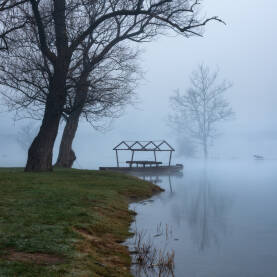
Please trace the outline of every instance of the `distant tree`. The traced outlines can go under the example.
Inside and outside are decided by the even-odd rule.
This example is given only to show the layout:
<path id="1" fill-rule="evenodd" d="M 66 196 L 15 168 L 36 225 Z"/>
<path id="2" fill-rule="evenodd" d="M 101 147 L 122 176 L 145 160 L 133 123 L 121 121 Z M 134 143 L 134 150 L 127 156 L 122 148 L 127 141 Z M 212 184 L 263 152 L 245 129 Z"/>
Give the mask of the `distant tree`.
<path id="1" fill-rule="evenodd" d="M 225 80 L 218 82 L 218 72 L 211 72 L 209 68 L 204 65 L 200 65 L 197 70 L 192 73 L 190 78 L 191 86 L 183 95 L 177 90 L 170 100 L 173 110 L 173 114 L 169 116 L 173 127 L 178 128 L 179 132 L 187 135 L 193 140 L 201 145 L 202 147 L 205 159 L 208 159 L 208 148 L 214 138 L 218 135 L 217 128 L 217 124 L 222 121 L 229 119 L 234 114 L 228 102 L 224 97 L 224 93 L 231 87 L 231 84 Z"/>
<path id="2" fill-rule="evenodd" d="M 16 138 L 16 140 L 18 144 L 27 155 L 28 151 L 28 150 L 35 136 L 38 131 L 36 127 L 32 126 L 34 125 L 30 123 L 21 127 L 17 133 Z"/>

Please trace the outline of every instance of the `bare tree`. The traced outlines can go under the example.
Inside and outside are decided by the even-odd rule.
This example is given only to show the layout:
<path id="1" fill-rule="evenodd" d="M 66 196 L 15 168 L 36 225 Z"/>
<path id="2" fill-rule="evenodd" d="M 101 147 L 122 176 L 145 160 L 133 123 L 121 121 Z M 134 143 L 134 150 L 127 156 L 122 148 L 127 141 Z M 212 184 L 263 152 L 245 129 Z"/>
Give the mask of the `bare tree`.
<path id="1" fill-rule="evenodd" d="M 85 50 L 83 60 L 78 66 L 70 69 L 67 78 L 67 96 L 66 103 L 63 110 L 63 118 L 66 123 L 64 129 L 59 151 L 58 159 L 56 165 L 64 167 L 71 167 L 76 157 L 72 147 L 73 142 L 78 126 L 80 118 L 84 118 L 96 129 L 101 129 L 109 121 L 105 119 L 118 118 L 122 114 L 125 105 L 131 103 L 134 95 L 134 90 L 137 84 L 138 77 L 141 76 L 141 71 L 136 61 L 139 51 L 133 49 L 129 46 L 117 45 L 97 65 L 90 66 L 90 61 Z M 20 49 L 15 52 L 16 55 L 8 60 L 9 66 L 0 66 L 0 84 L 4 85 L 5 89 L 0 92 L 4 95 L 9 110 L 17 112 L 17 118 L 24 118 L 41 119 L 43 115 L 41 111 L 46 101 L 49 84 L 48 80 L 45 76 L 47 72 L 35 55 L 31 52 Z M 18 59 L 22 61 L 18 65 Z M 12 55 L 5 53 L 1 55 Z"/>
<path id="2" fill-rule="evenodd" d="M 27 19 L 19 19 L 15 22 L 9 20 L 12 15 L 17 13 L 19 8 L 21 7 L 19 6 L 23 4 L 28 1 L 26 0 L 2 0 L 0 3 L 0 51 L 7 50 L 8 50 L 10 38 L 10 34 L 14 31 L 18 30 L 24 27 L 27 21 Z"/>
<path id="3" fill-rule="evenodd" d="M 229 119 L 234 114 L 229 104 L 224 97 L 224 93 L 231 87 L 231 84 L 225 80 L 220 82 L 218 80 L 218 72 L 211 72 L 209 67 L 204 65 L 200 65 L 197 70 L 192 73 L 190 79 L 191 83 L 191 87 L 187 90 L 185 94 L 181 94 L 177 90 L 170 100 L 173 110 L 173 114 L 169 116 L 173 127 L 178 128 L 179 132 L 182 131 L 192 139 L 197 142 L 202 146 L 205 159 L 208 157 L 208 147 L 213 140 L 218 135 L 217 128 L 217 124 L 221 121 Z"/>
<path id="4" fill-rule="evenodd" d="M 94 65 L 102 60 L 114 46 L 124 40 L 131 40 L 135 42 L 149 41 L 158 34 L 164 33 L 168 30 L 172 30 L 187 37 L 195 35 L 201 35 L 203 26 L 212 20 L 221 21 L 216 17 L 200 19 L 198 12 L 201 1 L 195 0 L 115 0 L 105 1 L 61 0 L 57 1 L 51 0 L 27 0 L 21 7 L 17 15 L 8 16 L 6 22 L 10 24 L 17 23 L 24 18 L 28 19 L 28 23 L 23 33 L 19 31 L 15 35 L 17 39 L 13 42 L 13 49 L 29 47 L 37 56 L 47 70 L 46 77 L 49 81 L 42 123 L 41 127 L 28 152 L 28 159 L 25 171 L 45 171 L 52 170 L 52 163 L 53 147 L 57 134 L 60 121 L 67 98 L 67 78 L 70 69 L 79 63 L 83 51 L 79 51 L 85 41 L 91 40 L 90 50 L 93 54 Z M 30 38 L 34 44 L 29 46 Z"/>
<path id="5" fill-rule="evenodd" d="M 115 47 L 111 52 L 100 64 L 89 72 L 86 66 L 82 69 L 82 76 L 89 74 L 86 78 L 76 80 L 72 94 L 72 99 L 68 98 L 67 104 L 65 109 L 64 116 L 66 123 L 60 145 L 58 158 L 56 164 L 57 166 L 70 168 L 75 160 L 76 156 L 72 148 L 73 141 L 77 130 L 79 121 L 81 117 L 88 121 L 95 129 L 102 128 L 103 118 L 118 118 L 122 113 L 125 105 L 131 103 L 137 82 L 137 76 L 141 74 L 136 62 L 137 52 L 125 47 Z"/>

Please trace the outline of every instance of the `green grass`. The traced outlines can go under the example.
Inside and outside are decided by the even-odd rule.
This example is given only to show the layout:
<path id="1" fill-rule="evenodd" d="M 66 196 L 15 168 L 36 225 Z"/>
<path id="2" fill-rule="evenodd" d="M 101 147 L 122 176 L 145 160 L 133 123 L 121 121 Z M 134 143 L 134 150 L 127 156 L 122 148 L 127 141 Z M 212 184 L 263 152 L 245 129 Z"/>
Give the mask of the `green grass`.
<path id="1" fill-rule="evenodd" d="M 12 169 L 0 168 L 0 276 L 33 276 L 89 276 L 93 277 L 104 276 L 129 276 L 130 259 L 127 248 L 120 244 L 129 234 L 128 229 L 133 215 L 128 209 L 128 200 L 133 199 L 139 199 L 148 197 L 158 190 L 154 185 L 129 176 L 108 172 L 77 170 L 63 170 L 57 169 L 51 173 L 24 173 L 22 169 Z"/>

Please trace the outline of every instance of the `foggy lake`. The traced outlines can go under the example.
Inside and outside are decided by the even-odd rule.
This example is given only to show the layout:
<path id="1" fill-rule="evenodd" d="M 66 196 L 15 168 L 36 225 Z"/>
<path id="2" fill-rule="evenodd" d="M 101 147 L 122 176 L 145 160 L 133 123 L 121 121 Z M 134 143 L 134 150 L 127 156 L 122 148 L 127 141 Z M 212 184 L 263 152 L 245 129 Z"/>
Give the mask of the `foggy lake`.
<path id="1" fill-rule="evenodd" d="M 185 162 L 182 176 L 160 176 L 144 177 L 145 179 L 154 181 L 166 191 L 147 201 L 131 204 L 130 208 L 137 212 L 137 216 L 131 227 L 132 232 L 144 232 L 143 240 L 151 240 L 154 246 L 165 251 L 175 250 L 175 260 L 174 277 L 232 277 L 236 276 L 251 277 L 275 277 L 277 273 L 277 218 L 276 214 L 277 204 L 276 198 L 277 192 L 277 172 L 276 167 L 277 161 L 255 161 L 243 162 L 233 161 L 225 162 L 219 161 L 206 164 Z M 131 272 L 136 276 L 158 276 L 151 272 L 134 265 Z M 131 250 L 134 245 L 134 237 L 126 241 Z M 166 237 L 163 230 L 168 229 Z"/>
<path id="2" fill-rule="evenodd" d="M 59 0 L 0 0 L 0 243 L 0 277 L 81 276 L 128 276 L 141 277 L 277 277 L 277 77 L 277 35 L 277 1 L 246 0 L 237 2 L 230 0 L 103 0 L 99 1 Z M 150 182 L 146 183 L 128 174 Z"/>

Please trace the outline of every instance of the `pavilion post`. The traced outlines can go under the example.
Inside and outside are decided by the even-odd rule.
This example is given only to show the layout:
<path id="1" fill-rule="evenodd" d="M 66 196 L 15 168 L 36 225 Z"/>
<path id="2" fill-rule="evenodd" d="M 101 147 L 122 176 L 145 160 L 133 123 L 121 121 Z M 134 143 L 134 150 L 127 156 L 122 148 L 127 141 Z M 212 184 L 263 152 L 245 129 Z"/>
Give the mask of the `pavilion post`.
<path id="1" fill-rule="evenodd" d="M 169 164 L 169 166 L 171 166 L 172 152 L 173 151 L 170 151 Z"/>
<path id="2" fill-rule="evenodd" d="M 133 164 L 134 154 L 134 150 L 132 150 L 132 154 L 130 166 L 131 168 Z"/>
<path id="3" fill-rule="evenodd" d="M 117 167 L 119 167 L 119 163 L 118 154 L 118 150 L 116 150 L 116 155 Z"/>

